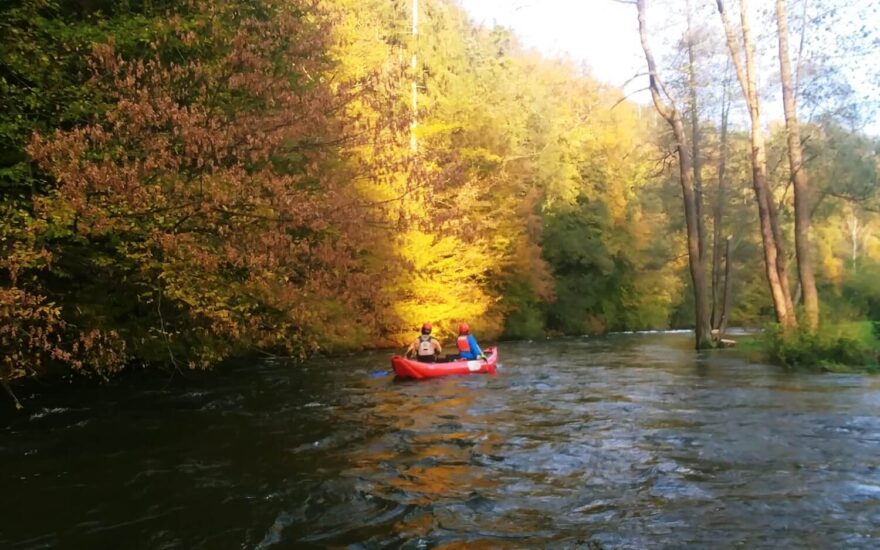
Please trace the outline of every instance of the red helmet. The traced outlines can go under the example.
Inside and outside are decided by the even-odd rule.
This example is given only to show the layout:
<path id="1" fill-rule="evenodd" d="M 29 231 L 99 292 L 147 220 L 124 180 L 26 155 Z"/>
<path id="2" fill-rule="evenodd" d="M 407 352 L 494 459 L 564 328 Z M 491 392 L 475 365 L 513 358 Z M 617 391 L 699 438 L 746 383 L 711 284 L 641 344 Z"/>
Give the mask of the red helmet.
<path id="1" fill-rule="evenodd" d="M 432 330 L 432 326 L 430 322 L 426 322 L 422 325 L 421 332 L 424 334 L 430 334 Z"/>
<path id="2" fill-rule="evenodd" d="M 463 323 L 460 323 L 458 328 L 459 332 L 459 334 L 464 335 L 465 335 L 469 334 L 469 327 L 467 323 L 465 322 L 461 322 Z"/>

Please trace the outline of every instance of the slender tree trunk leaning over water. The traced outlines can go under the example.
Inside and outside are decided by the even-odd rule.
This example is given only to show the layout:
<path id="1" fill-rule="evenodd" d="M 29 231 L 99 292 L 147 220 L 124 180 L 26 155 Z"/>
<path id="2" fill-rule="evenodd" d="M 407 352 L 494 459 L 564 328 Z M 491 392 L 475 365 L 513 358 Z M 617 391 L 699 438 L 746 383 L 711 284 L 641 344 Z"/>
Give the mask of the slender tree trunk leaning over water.
<path id="1" fill-rule="evenodd" d="M 791 64 L 789 59 L 788 26 L 784 0 L 776 0 L 776 11 L 782 90 L 791 177 L 794 189 L 795 233 L 795 244 L 799 278 L 803 297 L 805 320 L 809 332 L 815 333 L 819 323 L 819 304 L 811 255 L 810 234 L 811 230 L 809 185 L 806 171 L 803 165 L 803 151 L 800 136 L 795 92 L 792 82 Z"/>
<path id="2" fill-rule="evenodd" d="M 712 346 L 705 270 L 700 251 L 699 232 L 697 216 L 697 205 L 693 182 L 693 169 L 684 124 L 679 110 L 671 98 L 659 76 L 649 42 L 645 17 L 646 0 L 637 0 L 639 29 L 641 42 L 649 71 L 650 90 L 656 110 L 667 122 L 674 133 L 679 164 L 680 181 L 685 212 L 689 266 L 693 286 L 696 315 L 695 323 L 696 347 L 700 349 Z M 669 101 L 668 105 L 661 95 L 661 91 Z"/>
<path id="3" fill-rule="evenodd" d="M 722 0 L 715 0 L 721 17 L 731 58 L 748 107 L 751 124 L 751 148 L 753 185 L 757 201 L 766 272 L 777 320 L 785 331 L 795 328 L 797 323 L 793 308 L 787 277 L 785 253 L 779 229 L 775 203 L 767 182 L 766 171 L 766 148 L 761 122 L 756 80 L 756 69 L 746 0 L 740 0 L 743 46 L 745 61 L 745 68 L 740 58 L 739 47 Z"/>

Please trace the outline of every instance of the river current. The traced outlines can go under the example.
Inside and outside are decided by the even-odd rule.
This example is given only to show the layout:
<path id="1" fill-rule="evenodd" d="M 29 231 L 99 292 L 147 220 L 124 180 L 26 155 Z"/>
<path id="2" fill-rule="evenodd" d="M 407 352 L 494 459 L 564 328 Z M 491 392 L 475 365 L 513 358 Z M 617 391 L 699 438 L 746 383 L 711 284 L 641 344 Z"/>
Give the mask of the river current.
<path id="1" fill-rule="evenodd" d="M 4 402 L 0 417 L 0 548 L 683 548 L 880 548 L 880 377 L 792 372 L 751 361 L 735 350 L 694 353 L 689 334 L 635 335 L 500 344 L 500 374 L 444 378 L 420 382 L 394 381 L 386 352 L 322 359 L 295 366 L 270 359 L 231 366 L 207 375 L 115 382 L 105 387 L 49 388 L 25 399 L 28 410 L 17 414 Z"/>

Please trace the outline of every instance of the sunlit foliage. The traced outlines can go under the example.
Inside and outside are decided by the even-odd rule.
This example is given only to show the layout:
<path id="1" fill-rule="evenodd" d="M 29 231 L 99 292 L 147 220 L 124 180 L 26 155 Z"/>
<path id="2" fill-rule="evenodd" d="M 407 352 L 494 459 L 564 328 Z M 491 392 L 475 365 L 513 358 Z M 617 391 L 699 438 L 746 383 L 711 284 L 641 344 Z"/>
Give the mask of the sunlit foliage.
<path id="1" fill-rule="evenodd" d="M 130 365 L 201 368 L 256 349 L 304 358 L 309 353 L 403 344 L 425 320 L 447 344 L 459 321 L 467 320 L 482 340 L 688 326 L 691 320 L 680 203 L 666 153 L 670 142 L 652 111 L 621 99 L 620 91 L 597 82 L 588 72 L 564 60 L 549 60 L 523 48 L 507 29 L 475 27 L 452 1 L 422 0 L 419 35 L 409 36 L 410 3 L 399 0 L 340 0 L 144 2 L 66 2 L 19 0 L 0 7 L 0 88 L 5 102 L 0 118 L 0 381 L 31 375 L 56 367 L 104 377 Z M 829 121 L 809 127 L 808 156 L 818 195 L 814 224 L 822 295 L 842 320 L 877 316 L 871 275 L 880 259 L 877 213 L 877 142 Z M 771 316 L 750 197 L 747 139 L 733 132 L 724 231 L 734 236 L 734 323 L 761 324 Z M 709 160 L 717 156 L 718 133 L 707 127 L 704 145 Z M 783 161 L 773 189 L 781 205 L 786 193 Z M 410 83 L 417 83 L 419 110 L 411 112 Z M 410 124 L 415 117 L 417 150 L 410 150 Z M 712 181 L 714 163 L 706 162 L 704 180 Z M 774 134 L 771 148 L 780 151 L 783 137 Z"/>

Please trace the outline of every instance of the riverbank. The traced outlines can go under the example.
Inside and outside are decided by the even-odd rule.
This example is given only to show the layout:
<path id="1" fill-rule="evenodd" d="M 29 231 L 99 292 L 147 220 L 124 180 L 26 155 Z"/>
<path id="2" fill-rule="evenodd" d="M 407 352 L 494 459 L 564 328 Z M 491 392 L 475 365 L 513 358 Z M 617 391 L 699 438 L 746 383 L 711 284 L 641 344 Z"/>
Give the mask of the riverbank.
<path id="1" fill-rule="evenodd" d="M 876 326 L 868 321 L 824 325 L 815 336 L 799 332 L 789 336 L 783 335 L 777 326 L 771 325 L 762 333 L 743 340 L 738 347 L 742 351 L 751 357 L 767 361 L 788 369 L 842 373 L 853 373 L 862 372 L 874 374 L 880 373 L 880 339 Z"/>

